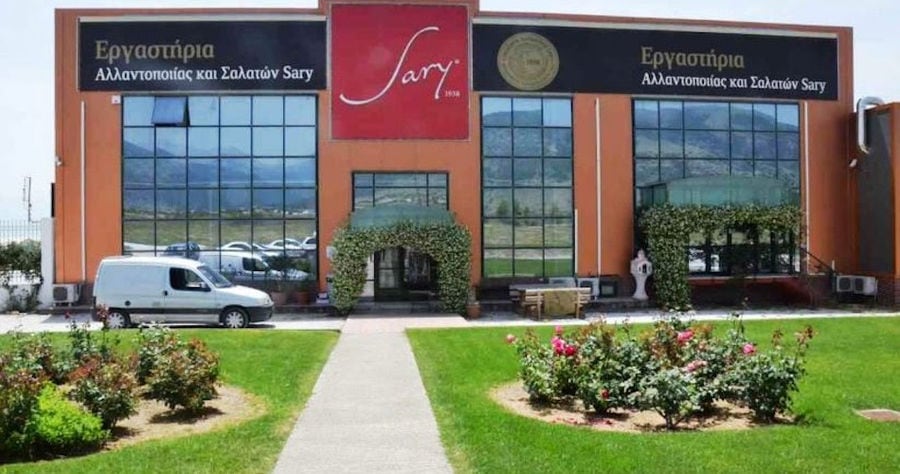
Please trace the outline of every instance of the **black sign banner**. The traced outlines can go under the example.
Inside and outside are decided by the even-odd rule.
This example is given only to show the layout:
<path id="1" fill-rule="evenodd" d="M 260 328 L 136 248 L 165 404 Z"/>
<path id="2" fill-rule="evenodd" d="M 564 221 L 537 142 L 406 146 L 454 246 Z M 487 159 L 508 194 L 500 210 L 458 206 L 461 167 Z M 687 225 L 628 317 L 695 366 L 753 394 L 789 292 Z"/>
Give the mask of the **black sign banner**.
<path id="1" fill-rule="evenodd" d="M 111 22 L 81 22 L 79 40 L 79 89 L 86 91 L 163 91 L 224 90 L 317 90 L 326 88 L 326 21 L 165 21 Z"/>
<path id="2" fill-rule="evenodd" d="M 475 24 L 473 28 L 473 69 L 474 89 L 480 91 L 533 91 L 748 97 L 782 99 L 836 100 L 838 96 L 837 38 L 817 36 L 783 36 L 751 34 L 542 26 Z"/>

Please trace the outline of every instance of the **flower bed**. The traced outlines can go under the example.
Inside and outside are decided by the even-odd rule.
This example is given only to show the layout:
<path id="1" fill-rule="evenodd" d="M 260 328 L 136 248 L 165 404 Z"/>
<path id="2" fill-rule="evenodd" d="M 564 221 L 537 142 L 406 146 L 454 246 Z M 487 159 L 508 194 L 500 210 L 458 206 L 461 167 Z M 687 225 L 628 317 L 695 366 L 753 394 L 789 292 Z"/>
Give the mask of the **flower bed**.
<path id="1" fill-rule="evenodd" d="M 507 342 L 515 346 L 520 359 L 519 375 L 532 403 L 548 405 L 559 404 L 574 397 L 601 416 L 612 410 L 651 410 L 662 416 L 666 429 L 672 429 L 687 419 L 709 417 L 716 412 L 716 403 L 723 402 L 748 408 L 755 422 L 770 423 L 790 408 L 791 395 L 805 371 L 803 357 L 813 334 L 811 326 L 796 334 L 796 344 L 785 344 L 783 334 L 777 331 L 772 336 L 772 350 L 764 351 L 746 337 L 739 315 L 734 315 L 732 326 L 723 337 L 714 337 L 712 325 L 692 325 L 674 317 L 658 321 L 651 329 L 636 335 L 627 324 L 619 331 L 600 322 L 567 333 L 559 326 L 549 343 L 540 341 L 530 329 L 521 340 L 512 335 L 507 336 Z"/>
<path id="2" fill-rule="evenodd" d="M 137 353 L 123 354 L 115 348 L 119 341 L 110 337 L 105 323 L 99 338 L 86 327 L 71 323 L 68 348 L 57 348 L 45 334 L 26 336 L 14 333 L 11 345 L 0 352 L 0 459 L 26 459 L 83 453 L 98 450 L 110 437 L 110 431 L 121 421 L 136 413 L 140 396 L 162 402 L 171 410 L 181 407 L 180 411 L 190 415 L 201 414 L 206 402 L 215 397 L 219 370 L 218 356 L 210 351 L 201 340 L 185 342 L 168 329 L 153 328 L 139 332 Z M 101 308 L 99 314 L 102 321 L 107 312 Z"/>

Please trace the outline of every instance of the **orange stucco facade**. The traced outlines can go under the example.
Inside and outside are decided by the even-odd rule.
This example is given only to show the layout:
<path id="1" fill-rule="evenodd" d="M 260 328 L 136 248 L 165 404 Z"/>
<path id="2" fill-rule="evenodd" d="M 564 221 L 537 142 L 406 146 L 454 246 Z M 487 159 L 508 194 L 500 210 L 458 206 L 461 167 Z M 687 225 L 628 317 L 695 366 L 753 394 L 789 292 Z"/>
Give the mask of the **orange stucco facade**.
<path id="1" fill-rule="evenodd" d="M 78 26 L 80 17 L 235 13 L 247 14 L 328 14 L 330 2 L 324 0 L 318 9 L 236 10 L 56 10 L 56 142 L 55 249 L 57 282 L 91 282 L 101 258 L 122 253 L 122 116 L 119 92 L 81 92 L 78 85 Z M 849 28 L 530 14 L 499 14 L 479 11 L 478 1 L 465 2 L 472 17 L 516 18 L 522 21 L 545 20 L 615 23 L 626 27 L 632 23 L 702 27 L 706 26 L 825 33 L 837 37 L 839 89 L 837 101 L 800 100 L 800 145 L 801 201 L 806 213 L 809 250 L 819 257 L 851 272 L 855 265 L 854 192 L 853 176 L 846 164 L 854 142 L 849 124 L 853 108 L 852 33 Z M 449 208 L 472 233 L 472 280 L 481 279 L 481 168 L 480 93 L 469 91 L 469 138 L 464 140 L 332 140 L 330 90 L 318 91 L 318 216 L 320 280 L 330 269 L 324 248 L 352 209 L 352 172 L 357 171 L 439 171 L 449 173 Z M 634 256 L 634 224 L 632 95 L 576 93 L 572 96 L 574 203 L 576 214 L 576 274 L 628 274 L 628 260 Z M 900 126 L 895 109 L 894 133 L 900 137 Z"/>

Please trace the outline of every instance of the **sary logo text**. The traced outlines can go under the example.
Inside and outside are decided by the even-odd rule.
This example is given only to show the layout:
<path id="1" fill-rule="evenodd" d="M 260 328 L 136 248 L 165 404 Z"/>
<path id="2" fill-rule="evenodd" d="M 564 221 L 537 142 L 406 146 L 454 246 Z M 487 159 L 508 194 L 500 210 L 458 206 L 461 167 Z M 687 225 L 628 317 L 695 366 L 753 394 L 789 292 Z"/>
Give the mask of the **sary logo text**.
<path id="1" fill-rule="evenodd" d="M 460 59 L 451 59 L 445 62 L 434 62 L 418 68 L 408 66 L 400 79 L 401 86 L 426 80 L 433 71 L 441 77 L 434 91 L 434 100 L 440 100 L 443 86 L 453 67 L 460 63 Z M 342 102 L 354 106 L 365 105 L 376 101 L 389 92 L 396 82 L 401 70 L 405 65 L 406 58 L 413 45 L 421 35 L 432 32 L 439 32 L 440 28 L 436 26 L 427 26 L 414 34 L 407 43 L 390 77 L 382 89 L 374 96 L 362 99 L 352 99 L 342 93 L 338 96 Z"/>

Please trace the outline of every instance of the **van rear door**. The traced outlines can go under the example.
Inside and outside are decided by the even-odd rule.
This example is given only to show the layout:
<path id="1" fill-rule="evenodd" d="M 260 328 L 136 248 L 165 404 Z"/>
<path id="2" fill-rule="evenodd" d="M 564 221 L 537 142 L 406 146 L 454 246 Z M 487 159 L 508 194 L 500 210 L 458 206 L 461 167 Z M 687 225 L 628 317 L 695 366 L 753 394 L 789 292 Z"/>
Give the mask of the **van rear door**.
<path id="1" fill-rule="evenodd" d="M 164 301 L 164 268 L 157 266 L 132 264 L 128 262 L 103 265 L 99 273 L 100 283 L 98 303 L 106 305 L 111 308 L 118 308 L 128 312 L 133 323 L 139 323 L 145 321 L 157 321 L 163 319 Z"/>

